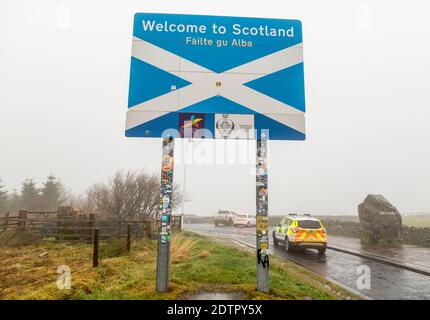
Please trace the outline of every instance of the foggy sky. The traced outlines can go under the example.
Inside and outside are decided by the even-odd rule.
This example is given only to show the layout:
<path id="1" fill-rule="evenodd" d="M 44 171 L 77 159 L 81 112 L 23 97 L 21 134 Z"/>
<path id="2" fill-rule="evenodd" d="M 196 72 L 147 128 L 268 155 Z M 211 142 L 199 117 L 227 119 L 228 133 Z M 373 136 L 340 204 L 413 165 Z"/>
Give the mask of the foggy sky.
<path id="1" fill-rule="evenodd" d="M 24 179 L 31 178 L 41 182 L 52 172 L 75 193 L 83 193 L 92 182 L 104 180 L 117 169 L 130 170 L 146 168 L 148 172 L 160 172 L 161 141 L 157 139 L 127 139 L 124 135 L 130 62 L 133 13 L 138 12 L 179 13 L 301 19 L 303 24 L 307 140 L 303 142 L 270 141 L 269 198 L 270 213 L 279 214 L 296 211 L 320 214 L 355 214 L 358 203 L 369 193 L 381 193 L 403 212 L 430 211 L 430 124 L 430 26 L 428 1 L 362 1 L 342 0 L 320 1 L 184 1 L 56 1 L 50 0 L 38 1 L 0 0 L 0 177 L 9 189 L 18 188 Z M 186 191 L 190 200 L 185 207 L 185 212 L 210 214 L 219 208 L 255 213 L 255 178 L 252 174 L 253 142 L 240 142 L 251 147 L 250 160 L 243 164 L 188 164 L 186 170 Z M 175 181 L 183 186 L 184 172 L 181 148 L 202 147 L 202 142 L 177 142 Z M 204 145 L 209 148 L 213 142 L 207 141 Z"/>

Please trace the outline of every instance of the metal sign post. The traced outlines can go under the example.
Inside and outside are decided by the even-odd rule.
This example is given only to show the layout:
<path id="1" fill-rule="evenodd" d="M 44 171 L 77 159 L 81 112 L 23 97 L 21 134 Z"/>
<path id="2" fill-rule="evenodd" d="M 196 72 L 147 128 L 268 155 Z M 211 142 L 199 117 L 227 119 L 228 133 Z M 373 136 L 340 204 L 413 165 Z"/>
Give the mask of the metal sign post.
<path id="1" fill-rule="evenodd" d="M 257 138 L 256 159 L 256 237 L 257 261 L 257 290 L 263 292 L 269 293 L 269 243 L 268 220 L 268 174 L 267 137 L 265 133 L 261 133 L 261 138 Z"/>
<path id="2" fill-rule="evenodd" d="M 156 290 L 159 292 L 166 292 L 168 288 L 169 265 L 170 255 L 171 225 L 172 211 L 173 174 L 174 164 L 174 140 L 171 136 L 163 139 L 162 146 L 162 164 L 161 177 L 160 200 L 160 204 L 159 227 L 157 259 L 156 282 Z"/>

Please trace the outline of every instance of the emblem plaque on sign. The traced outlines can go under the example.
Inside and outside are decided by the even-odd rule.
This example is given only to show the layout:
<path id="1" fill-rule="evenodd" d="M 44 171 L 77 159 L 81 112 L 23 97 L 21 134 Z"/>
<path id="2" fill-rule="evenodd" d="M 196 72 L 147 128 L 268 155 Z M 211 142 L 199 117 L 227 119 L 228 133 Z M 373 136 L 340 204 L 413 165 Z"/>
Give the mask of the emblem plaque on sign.
<path id="1" fill-rule="evenodd" d="M 223 114 L 221 119 L 217 121 L 216 126 L 217 131 L 219 132 L 222 138 L 228 138 L 233 131 L 235 126 L 233 121 L 227 117 L 229 117 L 229 115 L 227 114 Z"/>

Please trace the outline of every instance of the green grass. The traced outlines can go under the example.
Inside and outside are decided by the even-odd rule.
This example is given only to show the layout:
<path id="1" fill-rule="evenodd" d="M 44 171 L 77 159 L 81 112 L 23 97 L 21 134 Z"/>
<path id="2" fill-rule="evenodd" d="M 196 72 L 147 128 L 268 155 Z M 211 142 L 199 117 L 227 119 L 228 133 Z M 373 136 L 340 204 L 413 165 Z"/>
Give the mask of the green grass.
<path id="1" fill-rule="evenodd" d="M 0 233 L 0 248 L 3 247 L 19 247 L 25 245 L 29 245 L 40 240 L 40 237 L 34 235 L 24 230 L 20 230 L 16 231 L 7 231 Z"/>
<path id="2" fill-rule="evenodd" d="M 404 226 L 405 225 L 419 227 L 430 227 L 430 215 L 416 216 L 411 215 L 407 216 L 402 216 Z"/>
<path id="3" fill-rule="evenodd" d="M 340 299 L 348 297 L 355 298 L 352 294 L 316 275 L 291 263 L 272 257 L 270 269 L 271 291 L 270 296 L 256 291 L 256 278 L 255 257 L 253 253 L 197 235 L 183 232 L 172 239 L 170 278 L 170 290 L 166 293 L 155 293 L 156 241 L 137 241 L 132 244 L 132 252 L 114 257 L 107 257 L 101 260 L 99 267 L 91 268 L 91 244 L 71 244 L 51 242 L 41 242 L 20 247 L 0 247 L 0 270 L 6 270 L 9 275 L 0 281 L 0 298 L 5 299 L 180 299 L 200 291 L 222 291 L 239 293 L 246 299 L 303 299 L 309 297 L 313 299 Z M 56 267 L 63 264 L 69 265 L 72 273 L 72 290 L 58 290 L 55 283 L 57 278 Z M 42 259 L 38 254 L 48 251 L 48 256 Z M 9 276 L 12 269 L 13 277 Z"/>

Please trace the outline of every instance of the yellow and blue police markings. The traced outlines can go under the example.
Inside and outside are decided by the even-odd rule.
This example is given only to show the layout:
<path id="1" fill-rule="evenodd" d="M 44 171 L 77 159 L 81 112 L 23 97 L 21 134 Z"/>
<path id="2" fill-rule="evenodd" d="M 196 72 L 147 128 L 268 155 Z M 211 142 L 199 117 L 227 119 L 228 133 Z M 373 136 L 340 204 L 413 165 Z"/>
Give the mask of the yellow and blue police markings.
<path id="1" fill-rule="evenodd" d="M 276 226 L 273 231 L 274 243 L 276 246 L 282 239 L 287 250 L 290 251 L 294 246 L 309 247 L 317 248 L 321 253 L 325 252 L 327 241 L 326 231 L 321 222 L 315 218 L 309 218 L 299 215 L 297 217 L 293 216 L 289 216 L 287 219 L 283 219 L 281 224 Z M 318 228 L 304 228 L 300 227 L 299 222 L 301 220 L 305 220 L 307 219 L 318 222 L 319 226 Z"/>

